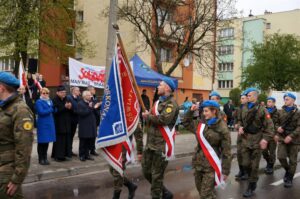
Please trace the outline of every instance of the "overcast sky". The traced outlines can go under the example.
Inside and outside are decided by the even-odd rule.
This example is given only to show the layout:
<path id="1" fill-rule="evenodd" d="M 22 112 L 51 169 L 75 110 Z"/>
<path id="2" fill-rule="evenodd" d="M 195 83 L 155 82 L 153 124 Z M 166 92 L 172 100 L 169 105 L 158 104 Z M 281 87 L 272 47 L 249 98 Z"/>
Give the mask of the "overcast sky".
<path id="1" fill-rule="evenodd" d="M 236 9 L 237 7 L 238 11 L 243 11 L 243 15 L 246 16 L 249 14 L 250 10 L 252 10 L 252 14 L 255 15 L 259 15 L 263 14 L 265 10 L 267 10 L 274 13 L 274 12 L 278 12 L 296 9 L 300 7 L 300 0 L 237 0 Z"/>

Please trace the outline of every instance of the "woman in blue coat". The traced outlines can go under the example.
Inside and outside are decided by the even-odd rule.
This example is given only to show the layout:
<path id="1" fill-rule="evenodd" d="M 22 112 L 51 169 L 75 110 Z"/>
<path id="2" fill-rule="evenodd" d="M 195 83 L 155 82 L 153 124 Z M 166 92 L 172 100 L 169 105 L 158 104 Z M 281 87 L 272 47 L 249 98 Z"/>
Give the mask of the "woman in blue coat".
<path id="1" fill-rule="evenodd" d="M 39 164 L 44 165 L 49 165 L 49 161 L 47 159 L 47 152 L 49 144 L 49 142 L 55 142 L 56 140 L 55 123 L 54 125 L 53 113 L 54 109 L 53 108 L 53 104 L 50 98 L 49 97 L 49 90 L 46 88 L 42 88 L 40 93 L 41 93 L 40 99 L 37 100 L 35 104 L 35 108 L 37 116 L 37 136 L 38 144 L 37 148 L 39 157 Z"/>

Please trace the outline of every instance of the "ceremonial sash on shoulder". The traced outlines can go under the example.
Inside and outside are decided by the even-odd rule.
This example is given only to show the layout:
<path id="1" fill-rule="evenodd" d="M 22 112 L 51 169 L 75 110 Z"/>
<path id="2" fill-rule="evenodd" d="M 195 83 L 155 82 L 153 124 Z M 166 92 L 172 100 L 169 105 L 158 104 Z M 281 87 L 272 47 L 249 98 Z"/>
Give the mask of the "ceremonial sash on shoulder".
<path id="1" fill-rule="evenodd" d="M 221 163 L 221 161 L 212 147 L 209 143 L 204 136 L 204 130 L 206 125 L 202 123 L 199 123 L 196 134 L 197 138 L 198 141 L 200 145 L 205 156 L 215 171 L 215 185 L 218 186 L 224 187 L 225 183 L 223 179 Z"/>
<path id="2" fill-rule="evenodd" d="M 165 126 L 158 126 L 158 128 L 160 131 L 166 143 L 165 150 L 166 160 L 170 160 L 170 159 L 174 158 L 175 133 L 175 124 L 174 126 L 172 129 L 172 131 L 167 125 Z M 152 114 L 156 115 L 154 116 L 158 116 L 160 115 L 158 111 L 158 107 L 159 101 L 156 101 L 154 106 L 152 110 Z"/>

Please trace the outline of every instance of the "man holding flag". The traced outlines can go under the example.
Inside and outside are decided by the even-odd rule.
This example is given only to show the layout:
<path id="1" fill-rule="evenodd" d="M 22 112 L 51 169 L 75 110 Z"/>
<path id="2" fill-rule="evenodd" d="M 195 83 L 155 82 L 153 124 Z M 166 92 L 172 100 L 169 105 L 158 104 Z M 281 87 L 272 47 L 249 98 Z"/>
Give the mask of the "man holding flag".
<path id="1" fill-rule="evenodd" d="M 142 163 L 142 167 L 143 173 L 145 177 L 151 184 L 151 194 L 153 199 L 168 198 L 173 198 L 173 194 L 169 191 L 163 186 L 163 181 L 164 173 L 168 163 L 168 160 L 174 156 L 175 123 L 178 116 L 179 110 L 178 104 L 176 102 L 173 97 L 173 92 L 176 87 L 173 81 L 169 79 L 165 78 L 160 83 L 158 87 L 158 95 L 160 96 L 158 101 L 154 103 L 153 107 L 151 112 L 145 111 L 142 115 L 145 120 L 146 126 L 147 137 L 147 141 L 145 149 L 143 155 Z"/>
<path id="2" fill-rule="evenodd" d="M 124 175 L 125 167 L 126 163 L 133 161 L 133 146 L 129 138 L 135 130 L 139 122 L 139 118 L 140 106 L 137 91 L 134 86 L 135 82 L 130 69 L 122 44 L 120 42 L 116 51 L 116 55 L 113 59 L 109 76 L 105 89 L 103 100 L 101 107 L 101 120 L 99 129 L 99 133 L 97 141 L 97 148 L 101 148 L 100 152 L 110 165 L 110 171 L 114 179 L 114 192 L 113 199 L 119 199 L 122 189 L 123 184 L 128 188 L 129 194 L 128 198 L 130 199 L 134 198 L 135 192 L 137 186 L 127 179 Z"/>

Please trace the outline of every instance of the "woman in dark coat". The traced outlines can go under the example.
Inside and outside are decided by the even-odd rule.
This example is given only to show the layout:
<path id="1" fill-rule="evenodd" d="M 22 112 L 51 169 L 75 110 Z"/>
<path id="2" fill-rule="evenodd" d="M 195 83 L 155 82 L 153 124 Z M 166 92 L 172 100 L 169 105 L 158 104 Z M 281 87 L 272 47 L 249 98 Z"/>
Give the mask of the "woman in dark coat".
<path id="1" fill-rule="evenodd" d="M 79 152 L 80 160 L 83 161 L 88 160 L 92 160 L 94 159 L 90 157 L 90 152 L 95 141 L 96 133 L 97 129 L 96 124 L 96 120 L 94 112 L 94 109 L 99 108 L 92 105 L 94 104 L 90 101 L 92 96 L 90 92 L 91 91 L 84 91 L 82 95 L 83 99 L 78 104 L 77 110 L 78 116 L 79 130 L 78 134 L 80 141 Z"/>
<path id="2" fill-rule="evenodd" d="M 49 98 L 49 90 L 46 88 L 42 88 L 41 91 L 41 98 L 36 101 L 35 106 L 36 111 L 37 115 L 37 140 L 38 144 L 37 148 L 39 157 L 39 164 L 44 165 L 49 165 L 49 161 L 47 159 L 47 152 L 49 144 L 49 142 L 54 142 L 56 141 L 55 128 L 53 116 L 53 104 L 51 100 Z"/>

